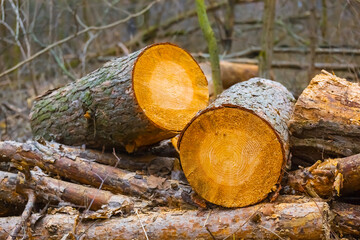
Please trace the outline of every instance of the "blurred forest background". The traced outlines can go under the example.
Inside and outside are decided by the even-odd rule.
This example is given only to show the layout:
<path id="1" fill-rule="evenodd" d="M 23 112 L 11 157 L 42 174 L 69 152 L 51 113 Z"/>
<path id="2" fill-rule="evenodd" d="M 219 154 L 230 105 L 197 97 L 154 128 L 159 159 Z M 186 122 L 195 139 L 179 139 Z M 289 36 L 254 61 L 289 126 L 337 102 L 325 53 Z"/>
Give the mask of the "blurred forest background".
<path id="1" fill-rule="evenodd" d="M 208 60 L 207 45 L 199 26 L 196 13 L 194 0 L 97 0 L 0 0 L 0 140 L 11 140 L 24 141 L 32 137 L 28 117 L 33 98 L 49 89 L 58 87 L 75 80 L 97 68 L 112 58 L 122 56 L 155 42 L 172 42 L 188 50 L 200 62 Z M 274 33 L 274 52 L 272 66 L 274 79 L 282 83 L 297 97 L 310 81 L 309 71 L 319 72 L 323 68 L 351 81 L 360 82 L 360 0 L 277 0 Z M 264 5 L 263 1 L 249 0 L 208 0 L 207 5 L 208 15 L 215 33 L 220 50 L 220 58 L 229 61 L 256 64 L 261 47 L 262 18 Z"/>

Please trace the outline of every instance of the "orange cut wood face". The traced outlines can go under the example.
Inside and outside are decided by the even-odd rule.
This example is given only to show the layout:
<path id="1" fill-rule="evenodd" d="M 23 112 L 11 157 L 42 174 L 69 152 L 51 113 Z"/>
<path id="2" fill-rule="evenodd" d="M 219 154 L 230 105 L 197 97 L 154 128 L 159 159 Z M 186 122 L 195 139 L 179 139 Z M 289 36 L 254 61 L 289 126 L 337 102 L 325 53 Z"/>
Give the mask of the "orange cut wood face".
<path id="1" fill-rule="evenodd" d="M 273 128 L 266 122 L 252 112 L 239 108 L 235 108 L 221 107 L 203 113 L 193 120 L 183 133 L 180 144 L 180 157 L 182 166 L 185 174 L 190 184 L 198 194 L 208 201 L 226 207 L 238 207 L 250 205 L 258 202 L 264 199 L 278 181 L 280 175 L 284 157 L 281 143 Z"/>
<path id="2" fill-rule="evenodd" d="M 172 131 L 181 131 L 196 113 L 207 106 L 209 97 L 208 93 L 207 82 L 205 76 L 196 62 L 186 51 L 172 44 L 155 44 L 145 50 L 139 57 L 134 67 L 133 74 L 133 86 L 136 99 L 140 107 L 148 118 L 156 125 L 161 128 Z"/>

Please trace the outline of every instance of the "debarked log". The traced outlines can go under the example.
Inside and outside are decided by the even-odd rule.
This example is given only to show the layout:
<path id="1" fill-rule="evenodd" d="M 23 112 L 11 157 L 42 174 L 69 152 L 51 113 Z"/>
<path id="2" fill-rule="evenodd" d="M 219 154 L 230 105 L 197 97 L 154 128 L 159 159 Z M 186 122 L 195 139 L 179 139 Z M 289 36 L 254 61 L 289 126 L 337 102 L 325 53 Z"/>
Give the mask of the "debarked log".
<path id="1" fill-rule="evenodd" d="M 34 136 L 40 137 L 69 145 L 85 145 L 93 148 L 112 147 L 124 147 L 128 152 L 132 152 L 141 146 L 149 145 L 176 135 L 199 110 L 207 106 L 209 96 L 206 78 L 198 65 L 191 55 L 179 47 L 169 43 L 161 43 L 152 45 L 124 57 L 116 59 L 82 78 L 63 87 L 49 91 L 35 100 L 31 113 L 31 125 Z"/>
<path id="2" fill-rule="evenodd" d="M 291 93 L 279 83 L 270 80 L 259 78 L 253 78 L 247 81 L 234 85 L 225 91 L 211 104 L 205 109 L 199 112 L 184 129 L 179 138 L 178 144 L 180 151 L 180 160 L 185 174 L 190 184 L 198 194 L 208 201 L 226 207 L 239 207 L 257 203 L 265 198 L 272 191 L 276 191 L 282 175 L 283 169 L 288 159 L 289 137 L 287 123 L 292 112 L 294 99 Z"/>
<path id="3" fill-rule="evenodd" d="M 90 221 L 82 222 L 77 225 L 75 235 L 84 239 L 146 239 L 145 231 L 149 239 L 262 239 L 277 239 L 281 238 L 300 239 L 324 239 L 330 236 L 329 219 L 330 210 L 327 203 L 311 201 L 304 203 L 266 203 L 244 208 L 220 210 L 216 209 L 205 211 L 177 211 L 153 212 L 125 217 L 115 217 L 105 220 Z M 73 232 L 76 216 L 61 214 L 47 215 L 36 224 L 33 230 L 33 239 L 58 239 Z M 4 238 L 11 228 L 11 224 L 16 221 L 18 217 L 0 218 L 0 238 Z"/>

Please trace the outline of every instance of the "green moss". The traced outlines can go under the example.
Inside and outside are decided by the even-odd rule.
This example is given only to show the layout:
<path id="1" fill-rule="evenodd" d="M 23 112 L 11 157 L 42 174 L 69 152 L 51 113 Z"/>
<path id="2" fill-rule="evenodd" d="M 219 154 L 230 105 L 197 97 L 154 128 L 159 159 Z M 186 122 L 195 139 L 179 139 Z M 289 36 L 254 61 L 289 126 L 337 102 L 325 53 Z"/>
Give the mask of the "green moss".
<path id="1" fill-rule="evenodd" d="M 40 115 L 39 113 L 39 116 L 36 120 L 36 122 L 40 123 L 45 120 L 50 118 L 52 114 L 53 113 L 48 112 L 47 113 Z"/>
<path id="2" fill-rule="evenodd" d="M 68 106 L 64 104 L 65 105 L 62 105 L 59 109 L 60 112 L 68 110 Z"/>
<path id="3" fill-rule="evenodd" d="M 92 98 L 91 94 L 89 90 L 85 91 L 85 92 L 83 96 L 83 101 L 86 105 L 90 106 L 92 103 Z"/>
<path id="4" fill-rule="evenodd" d="M 106 88 L 108 89 L 104 90 L 104 94 L 108 96 L 110 96 L 112 92 L 112 89 L 110 88 Z"/>

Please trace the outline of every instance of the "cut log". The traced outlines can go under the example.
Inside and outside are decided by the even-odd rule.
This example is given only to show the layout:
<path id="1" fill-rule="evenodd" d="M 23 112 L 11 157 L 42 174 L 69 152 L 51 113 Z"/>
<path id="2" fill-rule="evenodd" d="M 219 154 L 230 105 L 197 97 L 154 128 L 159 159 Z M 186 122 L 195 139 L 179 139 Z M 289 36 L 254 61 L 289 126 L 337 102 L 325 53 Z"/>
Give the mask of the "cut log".
<path id="1" fill-rule="evenodd" d="M 329 159 L 323 162 L 319 161 L 310 167 L 293 171 L 288 174 L 286 186 L 284 189 L 287 194 L 299 192 L 306 192 L 314 197 L 320 196 L 326 198 L 337 195 L 337 196 L 350 194 L 360 190 L 360 154 L 358 154 L 353 156 L 335 159 Z"/>
<path id="2" fill-rule="evenodd" d="M 31 112 L 31 125 L 34 136 L 40 137 L 69 145 L 86 145 L 94 148 L 109 147 L 123 147 L 130 153 L 138 147 L 155 143 L 161 140 L 175 136 L 199 110 L 207 106 L 208 98 L 207 82 L 203 73 L 198 65 L 191 55 L 179 47 L 168 43 L 162 43 L 149 46 L 125 57 L 116 59 L 106 64 L 101 68 L 64 87 L 52 90 L 37 98 Z"/>
<path id="3" fill-rule="evenodd" d="M 319 159 L 334 158 L 353 155 L 360 152 L 360 85 L 357 83 L 353 83 L 322 70 L 322 73 L 314 77 L 307 88 L 303 92 L 300 96 L 295 106 L 294 113 L 290 121 L 289 126 L 291 134 L 291 150 L 294 157 L 306 161 L 313 163 Z"/>
<path id="4" fill-rule="evenodd" d="M 145 231 L 149 239 L 280 239 L 329 239 L 330 234 L 328 217 L 330 212 L 328 204 L 324 202 L 308 202 L 306 203 L 268 203 L 244 208 L 223 210 L 215 209 L 207 211 L 179 211 L 155 212 L 124 217 L 116 217 L 106 220 L 88 221 L 77 223 L 75 235 L 84 239 L 146 239 Z M 75 225 L 76 216 L 60 214 L 46 216 L 37 222 L 33 230 L 33 239 L 59 239 L 67 234 L 72 233 Z M 0 218 L 0 238 L 4 238 L 13 226 L 11 224 L 20 218 L 13 217 L 11 218 Z"/>
<path id="5" fill-rule="evenodd" d="M 51 146 L 43 145 L 35 141 L 26 143 L 18 143 L 11 141 L 0 142 L 0 161 L 12 161 L 23 166 L 38 166 L 43 170 L 80 183 L 89 185 L 116 193 L 140 197 L 154 201 L 154 204 L 176 207 L 192 208 L 195 206 L 206 207 L 204 200 L 196 195 L 189 186 L 174 180 L 168 180 L 162 177 L 147 176 L 90 161 L 80 158 L 71 159 L 60 151 L 51 148 Z"/>
<path id="6" fill-rule="evenodd" d="M 178 142 L 180 151 L 180 159 L 185 174 L 190 184 L 198 194 L 208 201 L 226 207 L 236 207 L 245 206 L 256 203 L 264 199 L 272 190 L 276 190 L 276 185 L 280 180 L 282 169 L 288 158 L 288 135 L 287 122 L 292 112 L 294 99 L 290 92 L 279 83 L 261 78 L 254 78 L 245 82 L 236 84 L 224 92 L 208 107 L 191 120 L 181 134 Z"/>
<path id="7" fill-rule="evenodd" d="M 221 76 L 221 80 L 223 84 L 223 88 L 226 89 L 237 83 L 245 81 L 258 76 L 258 66 L 254 64 L 250 64 L 234 63 L 226 61 L 220 61 Z M 213 96 L 214 92 L 214 88 L 213 86 L 211 68 L 210 63 L 206 62 L 199 64 L 205 75 L 208 81 L 209 95 Z"/>

